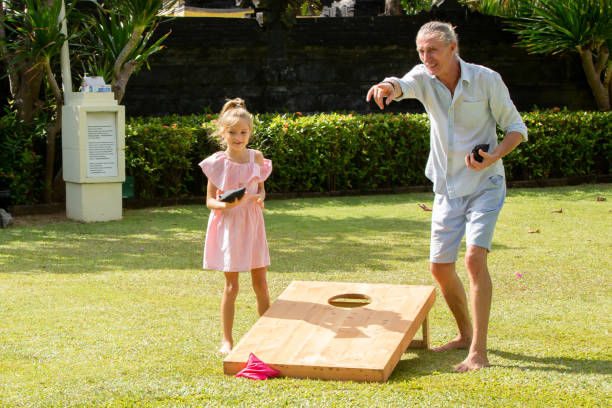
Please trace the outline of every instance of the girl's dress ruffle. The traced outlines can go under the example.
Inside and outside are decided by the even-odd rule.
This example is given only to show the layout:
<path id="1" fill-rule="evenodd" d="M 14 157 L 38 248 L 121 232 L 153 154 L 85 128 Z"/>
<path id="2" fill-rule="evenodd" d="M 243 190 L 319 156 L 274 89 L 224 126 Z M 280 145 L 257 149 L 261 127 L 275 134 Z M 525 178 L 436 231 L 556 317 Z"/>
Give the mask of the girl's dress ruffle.
<path id="1" fill-rule="evenodd" d="M 272 171 L 272 162 L 268 159 L 264 159 L 263 166 L 253 162 L 245 163 L 236 163 L 227 159 L 225 152 L 221 151 L 215 153 L 199 163 L 199 165 L 207 177 L 221 192 L 246 186 L 254 180 L 258 182 L 263 182 L 268 178 Z"/>

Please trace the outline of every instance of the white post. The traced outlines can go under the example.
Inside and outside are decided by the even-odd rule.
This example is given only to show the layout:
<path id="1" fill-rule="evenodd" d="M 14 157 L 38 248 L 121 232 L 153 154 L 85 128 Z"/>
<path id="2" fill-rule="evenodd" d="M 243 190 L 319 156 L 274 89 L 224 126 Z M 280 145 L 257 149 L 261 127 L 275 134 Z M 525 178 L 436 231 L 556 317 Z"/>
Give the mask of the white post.
<path id="1" fill-rule="evenodd" d="M 68 41 L 65 41 L 62 45 L 60 56 L 61 66 L 62 83 L 63 87 L 64 95 L 64 104 L 67 105 L 69 104 L 72 91 L 72 83 L 70 62 L 69 55 L 69 48 Z M 62 0 L 60 12 L 59 17 L 59 21 L 61 24 L 61 33 L 67 36 L 67 27 L 65 13 L 65 5 L 64 0 Z"/>
<path id="2" fill-rule="evenodd" d="M 81 93 L 72 91 L 72 85 L 68 42 L 64 42 L 61 49 L 61 66 L 64 101 L 62 112 L 62 141 L 63 177 L 66 184 L 66 214 L 69 219 L 87 222 L 117 220 L 122 218 L 122 184 L 125 180 L 125 107 L 118 104 L 112 92 L 99 92 Z M 61 30 L 67 36 L 64 0 L 62 1 L 59 19 L 62 25 Z"/>

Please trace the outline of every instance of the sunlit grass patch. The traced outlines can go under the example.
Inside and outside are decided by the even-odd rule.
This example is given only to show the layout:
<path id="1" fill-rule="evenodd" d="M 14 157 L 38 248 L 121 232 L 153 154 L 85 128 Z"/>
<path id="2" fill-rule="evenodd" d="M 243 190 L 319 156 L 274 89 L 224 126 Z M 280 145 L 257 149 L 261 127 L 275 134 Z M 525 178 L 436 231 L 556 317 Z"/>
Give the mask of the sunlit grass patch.
<path id="1" fill-rule="evenodd" d="M 612 302 L 612 185 L 588 185 L 562 188 L 510 190 L 496 229 L 489 265 L 494 287 L 488 347 L 492 367 L 468 374 L 455 374 L 452 367 L 465 357 L 464 350 L 438 354 L 425 349 L 406 352 L 387 383 L 382 384 L 289 379 L 256 382 L 223 375 L 221 360 L 215 353 L 221 336 L 219 309 L 223 282 L 222 274 L 200 269 L 208 210 L 201 205 L 124 211 L 123 221 L 85 224 L 67 221 L 21 223 L 0 232 L 0 406 L 51 407 L 171 407 L 175 406 L 246 407 L 303 407 L 561 406 L 611 406 L 612 362 L 610 313 Z M 272 262 L 268 276 L 272 300 L 293 280 L 311 280 L 434 285 L 428 264 L 430 216 L 416 204 L 431 204 L 433 194 L 418 194 L 267 201 L 265 217 Z M 242 275 L 234 331 L 236 340 L 246 333 L 258 318 L 248 275 Z M 455 335 L 454 321 L 439 292 L 430 314 L 432 343 L 441 344 Z M 461 259 L 456 268 L 467 286 L 465 268 Z M 598 196 L 608 197 L 608 201 L 595 201 Z"/>

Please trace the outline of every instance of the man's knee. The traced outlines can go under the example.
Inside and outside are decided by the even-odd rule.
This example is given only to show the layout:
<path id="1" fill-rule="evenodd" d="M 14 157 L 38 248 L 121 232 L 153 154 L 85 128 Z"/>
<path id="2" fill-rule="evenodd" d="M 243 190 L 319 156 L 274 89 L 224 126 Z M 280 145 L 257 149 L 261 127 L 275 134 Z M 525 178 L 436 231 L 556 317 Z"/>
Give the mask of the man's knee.
<path id="1" fill-rule="evenodd" d="M 486 248 L 474 245 L 472 245 L 467 248 L 465 258 L 465 264 L 469 275 L 474 278 L 478 276 L 483 273 L 488 273 L 487 266 L 487 257 L 488 251 Z"/>
<path id="2" fill-rule="evenodd" d="M 436 263 L 432 262 L 430 265 L 430 271 L 434 277 L 438 282 L 442 282 L 446 281 L 455 275 L 455 263 Z"/>

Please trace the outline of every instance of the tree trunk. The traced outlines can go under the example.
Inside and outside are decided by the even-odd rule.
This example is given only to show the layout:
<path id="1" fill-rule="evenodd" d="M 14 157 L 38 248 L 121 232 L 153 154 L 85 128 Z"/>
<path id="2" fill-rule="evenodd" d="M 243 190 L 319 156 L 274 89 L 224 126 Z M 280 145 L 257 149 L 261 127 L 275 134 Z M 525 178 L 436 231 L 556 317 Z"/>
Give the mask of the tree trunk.
<path id="1" fill-rule="evenodd" d="M 46 156 L 44 173 L 43 200 L 44 203 L 50 203 L 52 200 L 52 192 L 54 175 L 55 155 L 56 136 L 61 129 L 61 125 L 56 122 L 49 124 L 46 131 Z"/>
<path id="2" fill-rule="evenodd" d="M 591 89 L 598 108 L 603 111 L 610 111 L 610 98 L 609 91 L 604 86 L 596 70 L 593 60 L 592 52 L 589 50 L 579 49 L 578 51 L 580 56 L 583 68 L 589 85 Z"/>
<path id="3" fill-rule="evenodd" d="M 65 202 L 66 192 L 66 184 L 63 178 L 63 167 L 62 165 L 57 173 L 54 177 L 52 187 L 52 202 Z"/>
<path id="4" fill-rule="evenodd" d="M 612 81 L 609 81 L 608 84 L 608 94 L 609 100 L 612 100 Z"/>
<path id="5" fill-rule="evenodd" d="M 0 39 L 2 60 L 6 66 L 8 73 L 10 91 L 11 97 L 15 100 L 19 117 L 22 120 L 27 123 L 31 123 L 40 104 L 39 97 L 43 76 L 42 66 L 34 68 L 32 63 L 28 59 L 16 67 L 10 67 L 15 55 L 10 53 L 4 42 L 6 39 L 6 33 L 4 25 L 0 24 Z M 0 0 L 0 18 L 4 19 L 6 14 L 4 6 L 4 2 Z"/>
<path id="6" fill-rule="evenodd" d="M 401 3 L 400 0 L 385 0 L 385 6 L 384 15 L 389 16 L 397 16 L 402 15 Z"/>
<path id="7" fill-rule="evenodd" d="M 605 71 L 604 76 L 604 87 L 606 87 L 608 91 L 608 97 L 610 102 L 611 100 L 611 106 L 612 104 L 612 62 L 608 63 L 608 67 Z"/>
<path id="8" fill-rule="evenodd" d="M 55 155 L 56 138 L 61 129 L 62 121 L 62 110 L 63 100 L 61 92 L 51 68 L 49 60 L 45 64 L 46 75 L 55 98 L 56 106 L 56 114 L 55 121 L 51 123 L 47 126 L 46 145 L 46 157 L 44 179 L 43 201 L 46 203 L 50 203 L 52 199 L 54 177 Z"/>
<path id="9" fill-rule="evenodd" d="M 133 31 L 127 44 L 122 50 L 116 60 L 113 68 L 112 89 L 115 95 L 116 100 L 120 103 L 124 95 L 128 80 L 138 64 L 134 61 L 130 61 L 124 62 L 129 54 L 137 45 L 140 38 L 146 27 L 144 26 L 137 26 Z"/>
<path id="10" fill-rule="evenodd" d="M 8 70 L 9 64 L 10 66 L 11 57 L 6 46 L 5 40 L 6 38 L 6 33 L 4 25 L 0 23 L 0 48 L 3 62 L 4 62 Z M 15 99 L 15 93 L 19 86 L 19 76 L 14 72 L 11 69 L 8 73 L 10 89 L 11 96 Z M 0 18 L 4 22 L 5 15 L 4 6 L 4 2 L 0 0 Z"/>
<path id="11" fill-rule="evenodd" d="M 136 61 L 130 60 L 124 64 L 118 77 L 115 77 L 113 80 L 112 89 L 115 95 L 115 98 L 119 104 L 124 96 L 126 90 L 127 84 L 131 76 L 137 65 Z"/>
<path id="12" fill-rule="evenodd" d="M 14 99 L 16 103 L 20 119 L 27 123 L 31 123 L 36 113 L 40 106 L 40 101 L 39 96 L 43 78 L 42 69 L 41 67 L 34 68 L 30 63 L 22 68 L 10 79 L 11 83 L 11 95 Z"/>
<path id="13" fill-rule="evenodd" d="M 132 51 L 138 44 L 138 42 L 142 35 L 146 26 L 137 26 L 131 34 L 130 38 L 125 46 L 121 51 L 116 60 L 113 69 L 113 79 L 116 79 L 120 77 L 121 72 L 124 62 Z"/>

